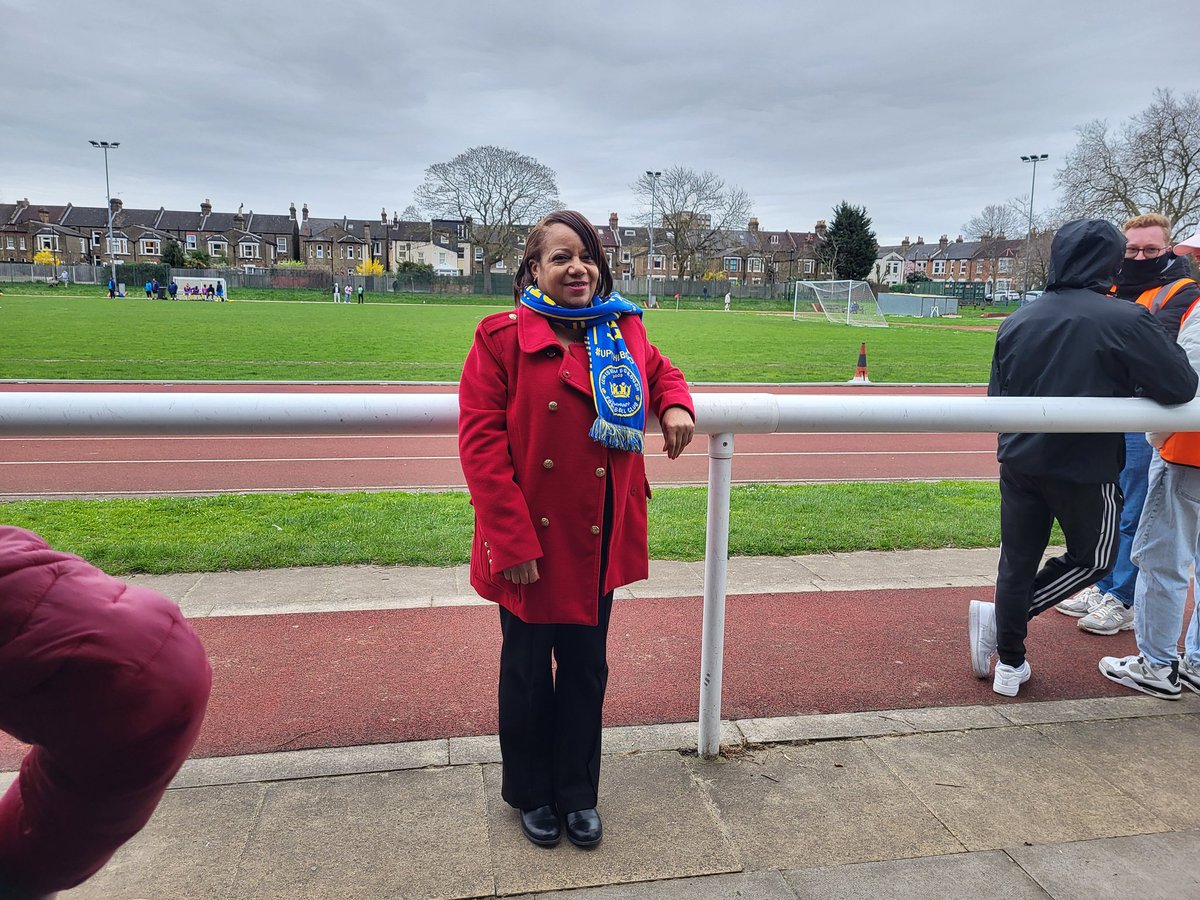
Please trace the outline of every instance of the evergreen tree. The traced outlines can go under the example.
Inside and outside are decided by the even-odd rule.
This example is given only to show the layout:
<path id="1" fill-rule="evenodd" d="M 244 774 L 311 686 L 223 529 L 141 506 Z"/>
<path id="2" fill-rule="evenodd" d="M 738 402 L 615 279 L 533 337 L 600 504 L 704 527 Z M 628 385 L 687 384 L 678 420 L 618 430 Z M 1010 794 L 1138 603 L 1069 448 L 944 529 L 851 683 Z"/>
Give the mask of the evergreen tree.
<path id="1" fill-rule="evenodd" d="M 833 210 L 833 216 L 824 240 L 818 249 L 818 255 L 823 266 L 834 278 L 864 280 L 878 257 L 878 243 L 865 207 L 855 207 L 843 201 Z"/>
<path id="2" fill-rule="evenodd" d="M 165 245 L 162 252 L 161 260 L 163 264 L 173 268 L 183 268 L 185 265 L 185 255 L 182 247 L 176 240 L 168 240 Z"/>

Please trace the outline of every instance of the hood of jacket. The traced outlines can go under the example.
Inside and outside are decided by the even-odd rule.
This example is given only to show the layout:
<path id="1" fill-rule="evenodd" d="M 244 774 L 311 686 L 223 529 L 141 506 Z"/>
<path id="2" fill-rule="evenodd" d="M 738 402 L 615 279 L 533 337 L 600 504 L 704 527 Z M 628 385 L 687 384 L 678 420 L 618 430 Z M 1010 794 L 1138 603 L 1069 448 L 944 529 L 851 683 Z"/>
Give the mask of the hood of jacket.
<path id="1" fill-rule="evenodd" d="M 1133 260 L 1125 259 L 1115 281 L 1119 296 L 1134 299 L 1145 291 L 1192 276 L 1186 259 L 1174 255 L 1170 250 L 1160 257 L 1150 260 Z"/>
<path id="2" fill-rule="evenodd" d="M 1098 219 L 1083 219 L 1067 223 L 1058 230 L 1052 242 L 1047 290 L 1087 289 L 1103 293 L 1109 291 L 1124 257 L 1125 239 L 1121 231 L 1107 221 Z"/>

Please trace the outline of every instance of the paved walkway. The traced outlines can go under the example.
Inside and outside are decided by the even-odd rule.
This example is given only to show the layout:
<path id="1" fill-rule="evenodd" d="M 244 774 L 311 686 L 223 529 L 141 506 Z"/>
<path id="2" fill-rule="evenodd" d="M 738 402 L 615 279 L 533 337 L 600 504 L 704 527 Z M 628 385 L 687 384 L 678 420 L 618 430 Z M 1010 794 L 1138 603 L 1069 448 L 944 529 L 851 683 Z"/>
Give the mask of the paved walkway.
<path id="1" fill-rule="evenodd" d="M 192 760 L 185 766 L 152 822 L 95 879 L 64 898 L 349 898 L 522 896 L 557 891 L 586 900 L 625 898 L 966 897 L 1200 897 L 1200 784 L 1187 776 L 1200 743 L 1200 696 L 1169 702 L 1132 694 L 1116 698 L 867 712 L 725 722 L 723 757 L 709 762 L 695 757 L 696 724 L 606 729 L 601 801 L 607 837 L 596 850 L 534 848 L 521 836 L 514 813 L 499 800 L 498 742 L 491 736 Z M 471 602 L 460 571 L 365 567 L 140 579 L 179 599 L 191 616 L 402 608 Z M 730 593 L 789 592 L 990 585 L 996 550 L 857 554 L 731 562 Z M 625 599 L 699 594 L 699 564 L 658 564 L 650 581 L 628 589 Z M 870 677 L 847 660 L 847 678 Z"/>

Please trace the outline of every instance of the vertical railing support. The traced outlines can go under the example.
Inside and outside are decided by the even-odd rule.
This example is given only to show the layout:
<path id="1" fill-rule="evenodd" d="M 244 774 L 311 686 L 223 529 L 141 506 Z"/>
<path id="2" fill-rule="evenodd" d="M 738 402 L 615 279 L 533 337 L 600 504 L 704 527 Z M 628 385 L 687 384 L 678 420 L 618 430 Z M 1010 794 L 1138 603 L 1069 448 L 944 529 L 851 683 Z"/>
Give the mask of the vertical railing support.
<path id="1" fill-rule="evenodd" d="M 709 473 L 701 657 L 698 753 L 702 758 L 713 758 L 718 754 L 720 745 L 722 679 L 732 459 L 734 450 L 734 434 L 718 433 L 709 437 Z"/>

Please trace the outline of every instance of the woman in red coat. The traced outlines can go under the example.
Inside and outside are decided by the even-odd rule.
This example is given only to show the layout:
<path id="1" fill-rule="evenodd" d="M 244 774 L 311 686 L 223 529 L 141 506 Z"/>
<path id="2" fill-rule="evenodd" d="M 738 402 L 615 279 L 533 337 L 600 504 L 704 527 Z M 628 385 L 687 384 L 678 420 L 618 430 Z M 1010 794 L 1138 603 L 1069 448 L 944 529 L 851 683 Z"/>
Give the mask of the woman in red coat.
<path id="1" fill-rule="evenodd" d="M 614 588 L 648 577 L 646 482 L 642 446 L 647 408 L 660 418 L 668 458 L 676 458 L 692 440 L 695 416 L 684 376 L 647 339 L 639 308 L 612 292 L 612 277 L 594 227 L 576 211 L 548 215 L 531 230 L 514 282 L 517 310 L 488 316 L 479 324 L 460 382 L 459 453 L 476 514 L 470 581 L 480 595 L 499 604 L 502 636 L 499 694 L 499 727 L 503 761 L 502 798 L 521 811 L 522 831 L 535 843 L 549 847 L 559 842 L 561 814 L 570 840 L 580 846 L 595 846 L 603 834 L 597 806 L 603 697 L 607 681 L 606 640 Z"/>

